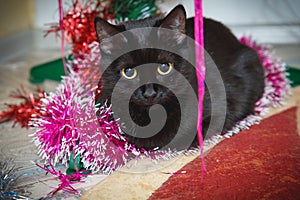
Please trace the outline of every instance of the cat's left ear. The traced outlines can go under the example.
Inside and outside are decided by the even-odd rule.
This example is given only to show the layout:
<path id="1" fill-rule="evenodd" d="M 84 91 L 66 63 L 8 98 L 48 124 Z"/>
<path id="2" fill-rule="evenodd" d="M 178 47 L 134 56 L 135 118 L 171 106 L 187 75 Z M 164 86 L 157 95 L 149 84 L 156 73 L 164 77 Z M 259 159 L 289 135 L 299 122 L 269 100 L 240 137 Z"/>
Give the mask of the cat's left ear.
<path id="1" fill-rule="evenodd" d="M 98 17 L 96 17 L 94 22 L 97 35 L 100 44 L 100 48 L 104 53 L 109 54 L 113 53 L 112 52 L 122 48 L 124 48 L 121 46 L 127 43 L 127 40 L 124 35 L 120 32 L 116 26 L 111 24 L 104 20 Z"/>
<path id="2" fill-rule="evenodd" d="M 175 38 L 178 43 L 181 43 L 185 37 L 184 37 L 183 33 L 184 35 L 186 31 L 186 13 L 185 9 L 182 5 L 178 5 L 172 10 L 170 12 L 163 20 L 160 26 L 162 28 L 170 29 L 170 30 L 174 31 L 175 35 L 174 33 Z M 163 30 L 160 30 L 159 36 L 162 35 L 163 35 Z M 175 34 L 177 33 L 179 33 L 180 34 Z"/>

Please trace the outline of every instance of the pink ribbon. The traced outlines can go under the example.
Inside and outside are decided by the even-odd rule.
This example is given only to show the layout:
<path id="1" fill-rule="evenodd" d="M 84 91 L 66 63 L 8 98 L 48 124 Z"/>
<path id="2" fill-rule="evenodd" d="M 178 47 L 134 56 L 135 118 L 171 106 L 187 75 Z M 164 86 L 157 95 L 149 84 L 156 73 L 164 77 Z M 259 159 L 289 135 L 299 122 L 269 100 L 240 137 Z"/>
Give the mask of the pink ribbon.
<path id="1" fill-rule="evenodd" d="M 204 88 L 205 70 L 204 45 L 204 31 L 203 20 L 202 5 L 202 1 L 200 0 L 195 0 L 194 3 L 195 14 L 194 21 L 194 34 L 195 44 L 196 66 L 196 74 L 198 82 L 198 114 L 197 131 L 197 135 L 200 147 L 200 152 L 202 163 L 202 179 L 203 179 L 205 171 L 205 167 L 203 153 L 203 144 L 202 129 L 202 125 L 203 101 L 205 86 Z"/>
<path id="2" fill-rule="evenodd" d="M 64 68 L 65 75 L 68 75 L 67 64 L 66 66 L 65 52 L 64 54 L 65 50 L 64 45 L 65 40 L 63 20 L 63 7 L 62 0 L 58 0 L 59 8 L 59 22 L 61 33 L 61 54 L 64 67 Z"/>

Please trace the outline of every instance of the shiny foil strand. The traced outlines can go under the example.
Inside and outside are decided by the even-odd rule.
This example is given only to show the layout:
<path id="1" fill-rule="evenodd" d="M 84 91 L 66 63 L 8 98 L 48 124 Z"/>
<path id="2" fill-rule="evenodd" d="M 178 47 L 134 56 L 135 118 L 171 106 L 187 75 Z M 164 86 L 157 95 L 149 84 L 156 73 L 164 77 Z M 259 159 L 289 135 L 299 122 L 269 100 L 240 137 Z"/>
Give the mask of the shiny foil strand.
<path id="1" fill-rule="evenodd" d="M 91 50 L 89 45 L 95 41 L 97 41 L 97 37 L 94 28 L 94 19 L 96 16 L 100 16 L 104 19 L 112 19 L 113 15 L 109 14 L 109 12 L 111 1 L 106 0 L 98 1 L 86 0 L 88 1 L 78 0 L 73 0 L 71 6 L 67 11 L 63 11 L 63 5 L 61 0 L 57 0 L 59 1 L 60 23 L 55 23 L 49 24 L 50 26 L 49 30 L 46 31 L 45 36 L 54 33 L 57 37 L 61 31 L 61 38 L 65 37 L 67 42 L 72 45 L 72 52 L 73 56 L 77 57 L 81 57 L 82 55 L 90 53 Z M 61 41 L 64 42 L 64 40 Z"/>
<path id="2" fill-rule="evenodd" d="M 1 157 L 0 160 L 0 199 L 6 200 L 11 199 L 29 199 L 29 197 L 27 197 L 31 194 L 25 190 L 28 188 L 20 187 L 20 183 L 19 179 L 21 176 L 19 170 L 21 168 L 17 168 L 14 164 L 14 160 Z"/>
<path id="3" fill-rule="evenodd" d="M 36 91 L 33 93 L 29 93 L 25 90 L 23 86 L 21 86 L 18 90 L 10 95 L 12 99 L 20 100 L 22 101 L 21 103 L 17 105 L 13 104 L 5 104 L 8 108 L 7 110 L 3 111 L 0 112 L 0 123 L 8 122 L 9 121 L 13 121 L 13 127 L 17 124 L 18 124 L 22 127 L 26 127 L 27 128 L 31 127 L 30 121 L 31 121 L 32 116 L 38 118 L 46 114 L 43 111 L 42 106 L 41 99 L 45 97 L 45 92 L 37 87 Z"/>
<path id="4" fill-rule="evenodd" d="M 78 183 L 84 183 L 84 181 L 81 181 L 83 177 L 85 177 L 89 175 L 89 173 L 85 173 L 88 171 L 83 170 L 79 171 L 77 170 L 74 174 L 68 175 L 64 174 L 59 171 L 58 172 L 49 160 L 47 165 L 42 166 L 38 164 L 35 165 L 42 169 L 51 174 L 55 176 L 59 179 L 61 183 L 58 185 L 59 186 L 49 193 L 47 195 L 45 198 L 51 198 L 60 191 L 62 190 L 73 194 L 79 194 L 79 192 L 71 185 Z"/>

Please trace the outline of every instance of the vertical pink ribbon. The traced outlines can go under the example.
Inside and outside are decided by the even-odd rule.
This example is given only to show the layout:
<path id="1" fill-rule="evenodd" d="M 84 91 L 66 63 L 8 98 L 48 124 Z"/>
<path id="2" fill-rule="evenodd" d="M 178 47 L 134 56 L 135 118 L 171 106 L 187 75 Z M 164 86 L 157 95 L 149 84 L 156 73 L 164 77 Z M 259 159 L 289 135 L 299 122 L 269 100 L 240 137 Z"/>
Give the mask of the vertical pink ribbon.
<path id="1" fill-rule="evenodd" d="M 63 9 L 62 0 L 58 0 L 59 10 L 59 22 L 61 34 L 61 54 L 64 67 L 64 68 L 65 75 L 68 75 L 67 64 L 66 66 L 65 52 L 65 48 L 64 44 L 65 40 L 64 38 L 65 38 L 64 32 L 63 15 Z"/>
<path id="2" fill-rule="evenodd" d="M 198 83 L 198 112 L 197 131 L 197 135 L 200 147 L 200 153 L 202 164 L 202 176 L 201 178 L 203 179 L 205 171 L 205 168 L 203 152 L 203 143 L 204 139 L 202 135 L 202 125 L 203 101 L 205 86 L 204 88 L 205 72 L 205 68 L 204 47 L 204 28 L 203 21 L 202 4 L 202 0 L 194 0 L 195 17 L 194 18 L 194 32 L 195 46 L 196 72 Z"/>

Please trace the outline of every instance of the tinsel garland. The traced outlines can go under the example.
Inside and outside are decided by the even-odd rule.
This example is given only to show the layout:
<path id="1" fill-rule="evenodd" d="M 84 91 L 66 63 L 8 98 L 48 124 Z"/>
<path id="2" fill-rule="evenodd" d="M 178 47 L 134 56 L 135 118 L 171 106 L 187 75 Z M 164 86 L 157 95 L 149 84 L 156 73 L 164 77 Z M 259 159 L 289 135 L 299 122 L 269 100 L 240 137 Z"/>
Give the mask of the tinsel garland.
<path id="1" fill-rule="evenodd" d="M 83 170 L 76 170 L 76 172 L 72 174 L 68 175 L 65 174 L 59 171 L 55 170 L 54 166 L 53 166 L 51 161 L 49 161 L 47 165 L 45 163 L 44 166 L 43 166 L 36 164 L 37 166 L 46 171 L 46 172 L 56 176 L 60 181 L 61 182 L 58 187 L 49 193 L 47 195 L 45 199 L 50 198 L 51 198 L 58 192 L 62 190 L 74 194 L 79 194 L 79 192 L 71 185 L 78 183 L 83 183 L 84 181 L 80 180 L 84 177 L 88 176 L 90 174 Z"/>
<path id="2" fill-rule="evenodd" d="M 106 20 L 113 20 L 122 21 L 128 19 L 134 20 L 152 16 L 156 14 L 157 8 L 155 0 L 138 0 L 134 1 L 130 0 L 117 0 L 113 1 L 105 0 L 72 0 L 72 4 L 70 8 L 65 12 L 62 20 L 62 24 L 63 30 L 65 34 L 67 42 L 72 45 L 72 53 L 74 57 L 80 56 L 90 52 L 89 45 L 97 40 L 96 32 L 94 28 L 94 18 L 97 16 L 102 18 Z M 45 36 L 52 33 L 56 34 L 58 37 L 61 30 L 60 24 L 58 23 L 47 24 L 51 27 L 46 31 Z"/>
<path id="3" fill-rule="evenodd" d="M 154 0 L 134 0 L 136 1 L 128 0 L 114 0 L 112 7 L 111 12 L 118 21 L 131 20 L 142 19 L 155 15 L 157 11 L 156 1 Z"/>
<path id="4" fill-rule="evenodd" d="M 119 126 L 117 121 L 113 120 L 109 120 L 111 114 L 110 105 L 103 104 L 98 107 L 95 104 L 95 97 L 94 92 L 96 91 L 97 79 L 89 78 L 83 76 L 73 71 L 69 76 L 65 78 L 55 93 L 49 95 L 41 102 L 45 102 L 43 110 L 49 114 L 44 117 L 35 119 L 34 124 L 39 130 L 35 133 L 35 137 L 42 154 L 44 158 L 52 158 L 55 162 L 61 162 L 66 164 L 70 158 L 70 153 L 75 152 L 76 155 L 80 154 L 85 168 L 95 171 L 102 170 L 109 173 L 122 166 L 130 159 L 137 158 L 145 156 L 154 159 L 168 159 L 183 152 L 175 152 L 169 151 L 161 152 L 154 149 L 150 151 L 135 148 L 133 144 L 128 143 Z M 232 130 L 210 139 L 205 143 L 215 141 L 219 138 L 229 137 L 244 129 L 248 128 L 252 125 L 259 122 L 261 114 L 265 113 L 268 108 L 282 103 L 289 93 L 289 82 L 286 78 L 285 68 L 283 63 L 273 57 L 270 52 L 266 47 L 257 44 L 249 38 L 242 38 L 243 43 L 253 48 L 258 52 L 266 72 L 266 83 L 265 92 L 261 100 L 256 103 L 256 115 L 251 115 L 239 122 Z M 89 65 L 89 59 L 73 61 L 78 67 L 85 66 L 81 69 L 90 69 L 89 73 L 91 77 L 95 77 L 92 72 L 98 68 L 93 64 Z M 99 54 L 98 43 L 94 43 L 93 50 L 88 56 L 92 58 L 98 58 Z M 83 83 L 82 81 L 90 81 Z"/>
<path id="5" fill-rule="evenodd" d="M 89 169 L 94 167 L 94 170 L 107 170 L 108 173 L 122 165 L 125 159 L 118 146 L 111 144 L 109 137 L 119 137 L 119 127 L 114 120 L 108 121 L 111 114 L 109 109 L 105 104 L 98 107 L 95 104 L 95 96 L 100 75 L 99 72 L 99 50 L 98 43 L 92 43 L 92 53 L 86 54 L 83 59 L 78 58 L 69 63 L 70 74 L 64 78 L 54 93 L 50 93 L 41 100 L 42 104 L 42 112 L 49 113 L 41 118 L 33 118 L 32 124 L 37 130 L 34 135 L 34 143 L 38 146 L 41 157 L 47 161 L 51 160 L 54 164 L 61 162 L 67 165 L 73 153 L 76 157 L 79 154 L 84 155 L 82 160 Z M 71 70 L 75 67 L 78 69 L 76 72 Z M 112 162 L 111 160 L 115 159 L 119 162 Z M 101 149 L 107 149 L 107 151 L 101 151 Z M 95 163 L 93 166 L 91 163 Z"/>
<path id="6" fill-rule="evenodd" d="M 86 1 L 76 0 L 72 0 L 72 4 L 68 11 L 66 11 L 62 20 L 63 29 L 66 37 L 66 41 L 70 44 L 72 44 L 72 50 L 73 56 L 80 56 L 81 54 L 85 54 L 90 52 L 89 45 L 93 42 L 97 40 L 96 32 L 94 28 L 94 19 L 96 16 L 100 16 L 104 19 L 108 20 L 113 18 L 113 14 L 109 14 L 110 6 L 110 1 L 106 0 L 91 1 L 91 0 Z M 58 36 L 61 30 L 60 23 L 52 23 L 48 25 L 51 27 L 46 31 L 45 36 L 51 33 L 55 33 Z"/>
<path id="7" fill-rule="evenodd" d="M 247 129 L 254 124 L 258 124 L 261 120 L 263 115 L 267 114 L 270 108 L 279 106 L 283 104 L 285 99 L 291 94 L 290 86 L 290 82 L 287 77 L 286 64 L 279 59 L 271 50 L 269 46 L 258 43 L 250 37 L 242 37 L 238 40 L 243 44 L 255 50 L 258 56 L 265 71 L 265 86 L 263 95 L 261 99 L 256 103 L 255 108 L 255 113 L 246 117 L 246 118 L 242 120 L 237 122 L 235 126 L 230 130 L 225 133 L 218 135 L 214 136 L 205 142 L 207 144 L 211 144 L 215 145 L 221 140 L 225 138 L 229 138 L 243 130 Z"/>
<path id="8" fill-rule="evenodd" d="M 0 112 L 0 123 L 8 122 L 9 121 L 14 121 L 13 125 L 14 127 L 17 123 L 21 125 L 21 127 L 25 127 L 27 128 L 30 126 L 29 123 L 33 115 L 34 116 L 38 118 L 46 113 L 42 112 L 41 111 L 41 103 L 40 99 L 45 97 L 45 93 L 42 89 L 37 88 L 35 93 L 29 93 L 25 90 L 23 86 L 22 86 L 17 90 L 10 95 L 13 99 L 17 100 L 21 100 L 22 102 L 18 104 L 13 104 L 9 103 L 5 104 L 8 108 L 7 110 Z"/>
<path id="9" fill-rule="evenodd" d="M 267 45 L 263 45 L 259 44 L 250 37 L 241 37 L 240 40 L 241 43 L 248 46 L 256 51 L 265 70 L 265 90 L 262 98 L 257 102 L 256 107 L 256 114 L 262 114 L 266 113 L 269 108 L 281 105 L 286 97 L 290 95 L 290 82 L 287 78 L 288 75 L 286 71 L 286 64 L 279 59 L 271 50 Z"/>

